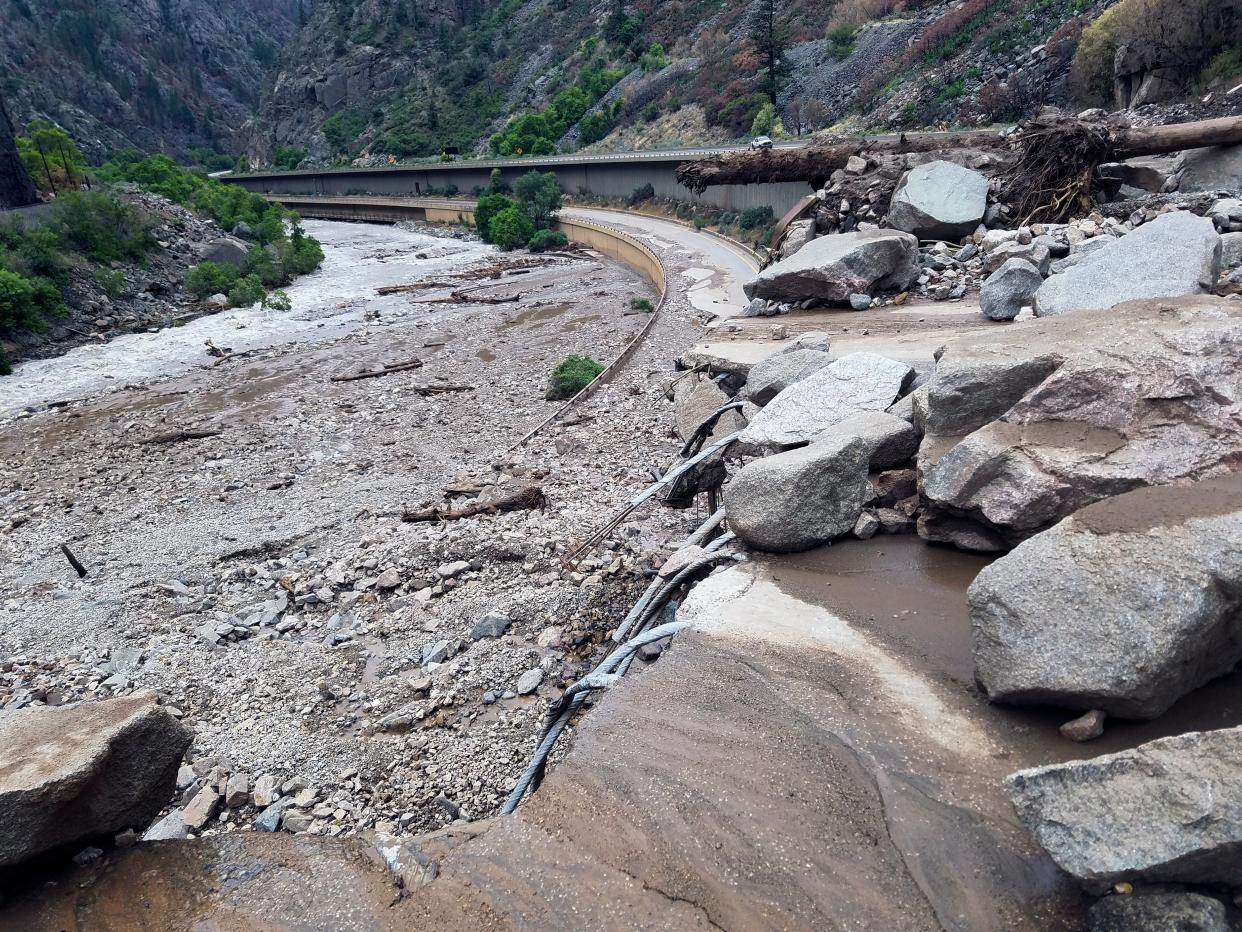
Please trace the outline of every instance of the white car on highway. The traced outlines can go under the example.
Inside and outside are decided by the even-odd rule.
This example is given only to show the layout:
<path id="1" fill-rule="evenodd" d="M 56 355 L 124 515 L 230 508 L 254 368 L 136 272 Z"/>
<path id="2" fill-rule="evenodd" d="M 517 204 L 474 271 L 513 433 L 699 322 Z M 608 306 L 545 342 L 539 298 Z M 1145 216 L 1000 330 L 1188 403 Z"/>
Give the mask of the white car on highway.
<path id="1" fill-rule="evenodd" d="M 765 135 L 754 137 L 750 142 L 749 147 L 753 150 L 761 150 L 772 149 L 774 144 L 772 139 Z"/>

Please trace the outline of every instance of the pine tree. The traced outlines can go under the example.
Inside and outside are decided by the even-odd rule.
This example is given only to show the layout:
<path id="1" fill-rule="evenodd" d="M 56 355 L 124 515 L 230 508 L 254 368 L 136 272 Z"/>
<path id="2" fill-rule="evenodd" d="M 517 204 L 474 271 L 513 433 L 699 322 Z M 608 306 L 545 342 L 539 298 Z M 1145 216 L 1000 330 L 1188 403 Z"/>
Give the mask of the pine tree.
<path id="1" fill-rule="evenodd" d="M 763 61 L 763 74 L 760 88 L 775 106 L 784 70 L 783 56 L 785 39 L 784 30 L 779 20 L 779 0 L 760 0 L 752 11 L 749 25 L 751 40 L 759 51 Z"/>
<path id="2" fill-rule="evenodd" d="M 3 99 L 0 96 L 0 209 L 7 209 L 25 206 L 39 202 L 37 192 L 28 174 L 24 163 L 17 150 L 14 128 Z"/>

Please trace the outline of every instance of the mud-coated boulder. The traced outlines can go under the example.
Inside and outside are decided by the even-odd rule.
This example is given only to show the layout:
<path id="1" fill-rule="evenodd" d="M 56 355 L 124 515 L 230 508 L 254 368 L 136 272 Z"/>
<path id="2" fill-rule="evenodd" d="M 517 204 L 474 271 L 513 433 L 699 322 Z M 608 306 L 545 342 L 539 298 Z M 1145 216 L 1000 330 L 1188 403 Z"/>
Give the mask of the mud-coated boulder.
<path id="1" fill-rule="evenodd" d="M 162 809 L 175 790 L 177 770 L 194 734 L 154 701 L 154 693 L 142 693 L 122 698 L 0 713 L 0 871 L 57 851 L 67 851 L 131 828 L 140 833 Z"/>
<path id="2" fill-rule="evenodd" d="M 919 455 L 923 504 L 919 533 L 930 540 L 974 547 L 989 539 L 995 549 L 1007 549 L 1093 502 L 1141 487 L 1212 477 L 1238 468 L 1242 453 L 1242 303 L 1207 296 L 1133 303 L 1112 309 L 1104 327 L 1096 314 L 1073 314 L 1037 320 L 950 341 L 942 351 L 927 390 L 924 440 Z"/>
<path id="3" fill-rule="evenodd" d="M 1006 780 L 1007 791 L 1025 827 L 1063 870 L 1097 893 L 1121 880 L 1134 881 L 1236 884 L 1242 865 L 1242 728 L 1228 728 L 1154 740 L 1133 749 L 1099 757 L 1019 771 Z"/>
<path id="4" fill-rule="evenodd" d="M 765 405 L 786 388 L 806 378 L 833 362 L 833 358 L 828 353 L 812 349 L 787 352 L 778 351 L 757 363 L 749 373 L 746 388 L 746 398 L 760 407 Z"/>
<path id="5" fill-rule="evenodd" d="M 1242 658 L 1242 473 L 1184 485 L 1148 487 L 1097 502 L 1030 539 L 981 571 L 969 589 L 976 678 L 992 700 L 1101 710 L 1115 717 L 1153 718 L 1165 712 L 1180 696 L 1233 669 Z"/>
<path id="6" fill-rule="evenodd" d="M 1025 259 L 1013 258 L 1006 261 L 991 275 L 987 278 L 981 288 L 980 294 L 981 310 L 991 320 L 1011 320 L 1018 316 L 1022 308 L 1031 306 L 1035 294 L 1043 284 L 1043 278 L 1037 268 Z"/>
<path id="7" fill-rule="evenodd" d="M 739 439 L 745 449 L 783 449 L 808 443 L 834 424 L 862 411 L 883 411 L 894 402 L 913 375 L 913 370 L 906 364 L 872 353 L 848 354 L 781 391 L 750 422 Z"/>
<path id="8" fill-rule="evenodd" d="M 987 207 L 988 179 L 980 173 L 948 161 L 939 160 L 926 163 L 911 170 L 893 196 L 887 220 L 890 227 L 912 234 L 918 238 L 957 241 L 973 232 L 983 220 Z"/>
<path id="9" fill-rule="evenodd" d="M 915 281 L 920 271 L 917 240 L 907 234 L 891 230 L 872 230 L 819 237 L 807 243 L 794 255 L 771 265 L 744 286 L 747 297 L 796 302 L 812 299 L 847 304 L 851 294 L 905 290 Z"/>
<path id="10" fill-rule="evenodd" d="M 911 424 L 884 412 L 867 412 L 850 417 L 828 429 L 812 445 L 763 458 L 748 464 L 726 487 L 724 498 L 730 529 L 748 544 L 759 549 L 778 552 L 806 550 L 852 531 L 867 501 L 876 495 L 866 476 L 871 469 L 887 469 L 908 459 L 915 451 L 919 439 Z"/>
<path id="11" fill-rule="evenodd" d="M 1211 220 L 1183 211 L 1166 214 L 1107 244 L 1064 272 L 1046 280 L 1035 297 L 1035 311 L 1038 316 L 1053 316 L 1070 312 L 1106 310 L 1124 302 L 1145 298 L 1175 297 L 1209 293 L 1215 285 L 1221 268 L 1221 240 Z"/>

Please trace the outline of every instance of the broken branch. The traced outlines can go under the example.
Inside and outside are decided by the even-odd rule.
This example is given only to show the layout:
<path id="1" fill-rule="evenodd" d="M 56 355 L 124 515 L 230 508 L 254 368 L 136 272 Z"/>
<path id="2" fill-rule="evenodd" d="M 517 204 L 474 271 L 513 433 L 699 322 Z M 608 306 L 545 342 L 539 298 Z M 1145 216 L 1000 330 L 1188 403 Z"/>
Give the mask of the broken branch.
<path id="1" fill-rule="evenodd" d="M 351 374 L 331 376 L 330 382 L 347 382 L 370 378 L 382 377 L 392 373 L 411 370 L 421 367 L 424 363 L 419 359 L 415 358 L 405 362 L 393 364 L 376 370 L 365 370 Z"/>
<path id="2" fill-rule="evenodd" d="M 80 578 L 85 578 L 88 574 L 87 570 L 70 549 L 67 544 L 62 543 L 60 546 L 61 551 Z"/>
<path id="3" fill-rule="evenodd" d="M 139 442 L 143 444 L 162 444 L 214 437 L 220 435 L 223 431 L 216 429 L 181 429 L 175 431 L 154 435 Z"/>
<path id="4" fill-rule="evenodd" d="M 489 501 L 476 501 L 457 509 L 436 507 L 427 508 L 412 512 L 404 509 L 401 516 L 403 522 L 421 522 L 458 520 L 479 515 L 492 514 L 520 510 L 527 510 L 542 507 L 545 501 L 541 485 L 528 485 L 500 498 Z"/>

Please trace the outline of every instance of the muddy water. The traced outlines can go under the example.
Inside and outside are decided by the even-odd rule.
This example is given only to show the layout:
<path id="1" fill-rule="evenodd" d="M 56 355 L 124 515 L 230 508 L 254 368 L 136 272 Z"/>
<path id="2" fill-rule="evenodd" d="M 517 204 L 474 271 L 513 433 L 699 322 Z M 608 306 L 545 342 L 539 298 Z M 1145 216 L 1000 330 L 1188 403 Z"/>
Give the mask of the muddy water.
<path id="1" fill-rule="evenodd" d="M 106 343 L 81 346 L 61 356 L 19 364 L 13 375 L 0 380 L 0 418 L 51 403 L 96 395 L 113 389 L 191 370 L 214 362 L 203 350 L 207 340 L 238 353 L 263 347 L 332 340 L 360 329 L 398 325 L 411 319 L 428 320 L 452 312 L 414 303 L 408 294 L 376 295 L 377 287 L 412 283 L 462 268 L 491 256 L 495 249 L 480 243 L 441 238 L 393 226 L 305 221 L 306 230 L 322 242 L 326 257 L 320 270 L 299 279 L 286 289 L 293 305 L 292 312 L 272 312 L 258 308 L 232 309 L 153 333 L 126 334 Z"/>
<path id="2" fill-rule="evenodd" d="M 1057 727 L 1077 713 L 1062 710 L 989 704 L 974 685 L 970 621 L 965 590 L 990 558 L 926 544 L 914 536 L 881 537 L 864 542 L 850 541 L 771 561 L 772 578 L 785 593 L 807 603 L 823 606 L 876 636 L 889 648 L 978 705 L 980 715 L 1006 736 L 1027 764 L 1088 758 L 1128 748 L 1158 738 L 1185 732 L 1242 725 L 1242 671 L 1223 677 L 1183 698 L 1167 713 L 1151 723 L 1109 719 L 1103 737 L 1082 745 L 1061 738 Z"/>

